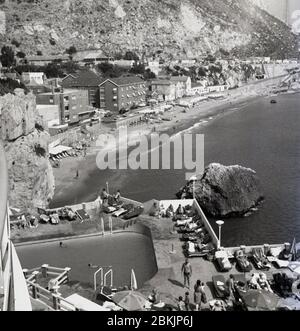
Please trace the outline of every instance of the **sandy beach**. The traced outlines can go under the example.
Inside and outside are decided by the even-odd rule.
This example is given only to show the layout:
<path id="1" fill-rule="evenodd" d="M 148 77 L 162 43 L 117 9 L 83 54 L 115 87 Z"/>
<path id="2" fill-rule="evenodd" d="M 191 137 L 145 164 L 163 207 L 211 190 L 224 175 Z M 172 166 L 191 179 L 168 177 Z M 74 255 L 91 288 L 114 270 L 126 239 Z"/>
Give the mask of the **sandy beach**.
<path id="1" fill-rule="evenodd" d="M 128 135 L 131 140 L 138 140 L 141 135 L 148 135 L 152 132 L 167 133 L 171 136 L 188 130 L 189 131 L 194 127 L 200 128 L 209 125 L 216 119 L 220 117 L 242 109 L 243 107 L 256 98 L 264 95 L 268 95 L 268 88 L 276 83 L 279 78 L 260 82 L 252 84 L 233 90 L 227 91 L 225 98 L 216 100 L 210 100 L 204 101 L 191 108 L 185 108 L 176 106 L 170 111 L 165 112 L 163 116 L 171 120 L 161 122 L 138 126 L 128 130 Z M 66 194 L 71 190 L 79 190 L 91 171 L 96 168 L 96 156 L 99 151 L 94 141 L 87 151 L 86 156 L 73 157 L 62 159 L 59 168 L 54 169 L 54 173 L 56 182 L 55 196 L 62 196 Z M 101 134 L 105 135 L 110 134 L 116 134 L 116 130 L 103 124 L 101 126 Z M 78 170 L 79 177 L 75 178 Z M 193 98 L 185 98 L 186 101 Z M 106 146 L 108 149 L 113 146 Z"/>

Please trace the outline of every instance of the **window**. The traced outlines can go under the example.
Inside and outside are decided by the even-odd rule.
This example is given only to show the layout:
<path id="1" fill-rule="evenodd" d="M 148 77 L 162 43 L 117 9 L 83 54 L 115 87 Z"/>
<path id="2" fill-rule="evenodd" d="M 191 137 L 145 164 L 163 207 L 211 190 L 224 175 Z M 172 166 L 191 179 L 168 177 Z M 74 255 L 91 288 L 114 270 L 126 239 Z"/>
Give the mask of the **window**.
<path id="1" fill-rule="evenodd" d="M 54 99 L 53 96 L 50 96 L 49 101 L 50 103 L 54 103 Z"/>
<path id="2" fill-rule="evenodd" d="M 72 100 L 76 101 L 74 100 L 76 100 L 76 96 L 72 96 Z"/>

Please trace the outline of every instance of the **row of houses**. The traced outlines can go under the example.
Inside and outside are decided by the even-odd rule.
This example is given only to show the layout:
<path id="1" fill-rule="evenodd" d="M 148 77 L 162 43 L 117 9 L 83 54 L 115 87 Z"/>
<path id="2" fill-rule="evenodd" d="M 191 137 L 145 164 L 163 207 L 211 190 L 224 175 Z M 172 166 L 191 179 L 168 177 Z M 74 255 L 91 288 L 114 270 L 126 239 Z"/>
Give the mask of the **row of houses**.
<path id="1" fill-rule="evenodd" d="M 56 132 L 94 119 L 94 115 L 97 110 L 109 111 L 116 115 L 145 106 L 153 101 L 160 102 L 170 102 L 191 95 L 202 94 L 207 90 L 201 86 L 192 84 L 190 77 L 182 76 L 162 77 L 147 81 L 138 76 L 127 75 L 117 78 L 111 78 L 105 79 L 98 73 L 88 69 L 84 69 L 68 75 L 62 79 L 47 79 L 43 72 L 24 72 L 19 78 L 36 96 L 37 109 L 51 132 Z"/>

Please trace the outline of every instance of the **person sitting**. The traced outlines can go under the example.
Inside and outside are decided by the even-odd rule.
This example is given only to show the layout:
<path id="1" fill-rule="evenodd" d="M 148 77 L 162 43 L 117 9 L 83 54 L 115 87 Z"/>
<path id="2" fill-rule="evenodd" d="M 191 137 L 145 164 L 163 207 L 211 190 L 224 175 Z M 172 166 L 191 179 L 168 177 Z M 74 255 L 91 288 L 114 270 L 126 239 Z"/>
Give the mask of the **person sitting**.
<path id="1" fill-rule="evenodd" d="M 214 304 L 211 309 L 213 311 L 226 311 L 225 306 L 223 302 L 219 300 L 216 300 Z"/>
<path id="2" fill-rule="evenodd" d="M 121 202 L 121 194 L 119 189 L 115 195 L 114 194 L 114 199 L 116 203 L 116 204 L 120 204 Z"/>
<path id="3" fill-rule="evenodd" d="M 290 246 L 289 244 L 285 244 L 284 247 L 283 252 L 282 250 L 280 254 L 279 255 L 279 259 L 281 260 L 290 261 L 292 260 L 292 256 Z"/>
<path id="4" fill-rule="evenodd" d="M 184 209 L 180 203 L 176 211 L 176 215 L 180 216 L 184 215 Z"/>
<path id="5" fill-rule="evenodd" d="M 187 197 L 187 193 L 186 188 L 184 188 L 181 195 L 181 200 L 185 200 Z"/>
<path id="6" fill-rule="evenodd" d="M 158 304 L 160 302 L 158 292 L 156 289 L 153 289 L 152 294 L 148 297 L 150 298 L 148 298 L 150 302 L 154 305 Z"/>
<path id="7" fill-rule="evenodd" d="M 169 218 L 173 218 L 174 214 L 174 209 L 172 204 L 167 208 L 166 213 L 166 217 Z"/>
<path id="8" fill-rule="evenodd" d="M 249 284 L 249 286 L 253 289 L 261 290 L 261 288 L 259 284 L 259 275 L 257 274 L 252 274 Z"/>
<path id="9" fill-rule="evenodd" d="M 107 205 L 108 203 L 108 198 L 109 196 L 105 188 L 102 190 L 102 191 L 100 196 L 102 201 L 103 205 Z"/>
<path id="10" fill-rule="evenodd" d="M 184 311 L 185 309 L 185 304 L 183 300 L 183 297 L 181 296 L 179 296 L 178 301 L 177 307 L 179 311 Z"/>
<path id="11" fill-rule="evenodd" d="M 260 273 L 259 275 L 258 282 L 259 285 L 262 290 L 265 290 L 269 292 L 273 293 L 273 290 L 272 290 L 270 285 L 265 274 L 264 273 Z"/>
<path id="12" fill-rule="evenodd" d="M 166 212 L 165 208 L 163 204 L 161 204 L 159 213 L 159 217 L 166 217 Z"/>
<path id="13" fill-rule="evenodd" d="M 153 205 L 150 210 L 149 215 L 150 216 L 154 217 L 158 217 L 159 215 L 159 208 L 156 201 L 155 203 L 154 201 Z"/>

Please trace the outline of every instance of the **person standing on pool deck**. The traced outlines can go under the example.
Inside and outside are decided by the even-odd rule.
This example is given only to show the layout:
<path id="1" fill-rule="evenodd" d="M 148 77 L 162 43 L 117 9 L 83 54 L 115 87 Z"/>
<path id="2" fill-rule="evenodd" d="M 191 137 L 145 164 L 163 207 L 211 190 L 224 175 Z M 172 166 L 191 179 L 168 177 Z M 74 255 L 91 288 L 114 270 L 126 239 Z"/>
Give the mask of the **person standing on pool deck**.
<path id="1" fill-rule="evenodd" d="M 192 267 L 188 259 L 188 257 L 183 264 L 182 267 L 182 271 L 184 278 L 184 287 L 186 287 L 190 288 L 190 279 L 192 275 Z M 189 286 L 186 286 L 187 285 Z"/>

